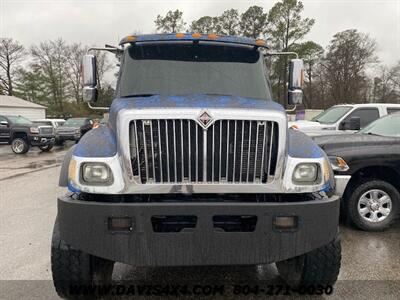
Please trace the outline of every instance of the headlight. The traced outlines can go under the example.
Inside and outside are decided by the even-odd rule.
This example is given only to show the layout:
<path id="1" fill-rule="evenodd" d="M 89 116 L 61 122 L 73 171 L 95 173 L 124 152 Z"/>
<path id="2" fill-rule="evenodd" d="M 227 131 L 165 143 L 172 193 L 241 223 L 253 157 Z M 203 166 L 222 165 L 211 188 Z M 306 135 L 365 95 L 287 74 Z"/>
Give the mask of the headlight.
<path id="1" fill-rule="evenodd" d="M 302 184 L 307 183 L 314 183 L 317 181 L 318 177 L 318 173 L 319 168 L 318 164 L 314 163 L 301 163 L 296 166 L 296 167 L 293 173 L 293 177 L 292 179 L 294 183 L 298 183 Z"/>
<path id="2" fill-rule="evenodd" d="M 345 171 L 349 170 L 349 167 L 346 162 L 343 158 L 334 156 L 330 156 L 329 159 L 333 170 L 336 171 Z"/>
<path id="3" fill-rule="evenodd" d="M 75 129 L 75 133 L 78 134 L 80 133 L 80 129 Z"/>
<path id="4" fill-rule="evenodd" d="M 37 127 L 30 127 L 30 133 L 37 134 L 39 133 L 39 128 Z"/>
<path id="5" fill-rule="evenodd" d="M 87 162 L 89 163 L 85 163 L 82 165 L 81 174 L 81 178 L 84 183 L 91 184 L 96 184 L 111 185 L 113 181 L 113 177 L 111 169 L 105 164 L 104 163 L 96 162 Z"/>

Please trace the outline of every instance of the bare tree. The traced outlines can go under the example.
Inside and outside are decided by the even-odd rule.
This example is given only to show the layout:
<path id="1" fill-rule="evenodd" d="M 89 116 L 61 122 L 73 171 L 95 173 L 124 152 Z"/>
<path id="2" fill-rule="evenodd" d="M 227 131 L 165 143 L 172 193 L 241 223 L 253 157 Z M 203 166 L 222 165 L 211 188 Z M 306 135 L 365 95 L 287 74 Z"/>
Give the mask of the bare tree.
<path id="1" fill-rule="evenodd" d="M 331 104 L 336 104 L 344 102 L 365 102 L 366 92 L 366 88 L 368 88 L 368 79 L 365 73 L 368 66 L 378 61 L 375 55 L 376 49 L 376 42 L 367 34 L 361 33 L 354 29 L 351 29 L 335 34 L 328 47 L 326 56 L 323 63 L 325 79 L 328 83 L 329 92 L 331 100 Z"/>
<path id="2" fill-rule="evenodd" d="M 399 66 L 390 67 L 384 66 L 379 66 L 379 72 L 375 78 L 374 76 L 373 83 L 373 96 L 372 98 L 374 102 L 391 103 L 400 102 L 400 86 L 397 82 L 400 76 L 400 70 Z"/>
<path id="3" fill-rule="evenodd" d="M 69 99 L 69 88 L 70 82 L 69 78 L 70 74 L 68 68 L 68 60 L 69 50 L 63 39 L 58 39 L 58 40 L 40 43 L 38 46 L 32 46 L 31 53 L 33 60 L 32 69 L 37 72 L 41 72 L 44 79 L 44 82 L 51 94 L 52 99 L 51 100 L 58 108 L 60 113 L 64 114 L 63 103 Z"/>
<path id="4" fill-rule="evenodd" d="M 25 54 L 24 48 L 19 42 L 12 39 L 5 38 L 0 40 L 0 79 L 1 91 L 9 95 L 13 95 L 13 81 L 15 73 Z"/>
<path id="5" fill-rule="evenodd" d="M 81 64 L 83 55 L 87 52 L 87 46 L 83 46 L 79 43 L 75 43 L 69 46 L 68 46 L 66 59 L 69 69 L 69 80 L 71 87 L 72 93 L 74 96 L 76 102 L 80 102 L 82 100 L 81 87 Z"/>

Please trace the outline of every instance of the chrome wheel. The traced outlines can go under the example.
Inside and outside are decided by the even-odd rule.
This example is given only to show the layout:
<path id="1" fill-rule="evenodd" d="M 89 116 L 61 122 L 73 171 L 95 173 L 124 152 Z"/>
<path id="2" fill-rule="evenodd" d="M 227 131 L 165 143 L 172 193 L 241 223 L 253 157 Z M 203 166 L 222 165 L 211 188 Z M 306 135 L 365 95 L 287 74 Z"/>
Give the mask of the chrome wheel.
<path id="1" fill-rule="evenodd" d="M 14 142 L 13 140 L 12 147 L 14 152 L 19 153 L 23 152 L 25 146 L 23 142 L 24 141 L 19 140 L 15 140 Z"/>
<path id="2" fill-rule="evenodd" d="M 363 219 L 369 222 L 375 223 L 380 222 L 386 219 L 390 214 L 392 210 L 392 200 L 390 196 L 385 191 L 377 189 L 373 189 L 366 192 L 359 198 L 358 205 L 358 212 Z"/>

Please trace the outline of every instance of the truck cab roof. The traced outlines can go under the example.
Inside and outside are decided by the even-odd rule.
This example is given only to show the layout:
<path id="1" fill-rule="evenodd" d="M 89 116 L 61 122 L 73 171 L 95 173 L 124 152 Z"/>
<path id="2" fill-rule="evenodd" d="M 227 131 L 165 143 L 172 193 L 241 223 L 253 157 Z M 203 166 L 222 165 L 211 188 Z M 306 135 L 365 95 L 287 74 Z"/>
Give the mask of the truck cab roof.
<path id="1" fill-rule="evenodd" d="M 194 41 L 192 42 L 200 41 L 232 44 L 253 46 L 258 47 L 262 47 L 267 48 L 265 40 L 260 39 L 256 39 L 245 37 L 222 35 L 212 34 L 190 33 L 170 33 L 166 34 L 156 34 L 134 35 L 129 35 L 125 37 L 121 40 L 119 44 L 122 45 L 129 43 L 142 43 L 167 42 Z"/>

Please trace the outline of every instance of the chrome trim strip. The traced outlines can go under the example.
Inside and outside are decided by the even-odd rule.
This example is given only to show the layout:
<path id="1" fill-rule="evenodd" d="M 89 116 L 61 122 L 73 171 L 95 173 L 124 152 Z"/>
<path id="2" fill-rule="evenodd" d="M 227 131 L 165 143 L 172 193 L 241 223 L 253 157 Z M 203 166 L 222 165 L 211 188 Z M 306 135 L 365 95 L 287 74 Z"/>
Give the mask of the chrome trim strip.
<path id="1" fill-rule="evenodd" d="M 248 145 L 247 162 L 247 166 L 246 171 L 247 169 L 246 182 L 250 181 L 249 180 L 250 166 L 250 157 L 251 145 L 251 141 L 252 125 L 252 121 L 250 121 L 249 124 L 249 141 Z"/>
<path id="2" fill-rule="evenodd" d="M 243 152 L 244 136 L 244 125 L 245 121 L 244 120 L 240 121 L 242 122 L 242 130 L 241 134 L 242 132 L 241 139 L 241 145 L 240 162 L 240 169 L 239 182 L 242 182 L 242 172 L 243 156 Z"/>
<path id="3" fill-rule="evenodd" d="M 253 178 L 253 182 L 256 182 L 257 178 L 257 166 L 258 150 L 259 132 L 259 124 L 257 121 L 256 126 L 256 142 L 255 159 L 254 163 Z M 262 164 L 261 167 L 262 169 Z"/>
<path id="4" fill-rule="evenodd" d="M 206 182 L 207 182 L 207 130 L 204 130 L 203 128 L 203 180 L 201 181 Z"/>
<path id="5" fill-rule="evenodd" d="M 151 142 L 152 158 L 153 172 L 152 176 L 153 174 L 153 180 L 155 181 L 156 176 L 155 173 L 155 164 L 154 155 L 155 157 L 154 147 L 153 130 L 153 125 L 152 127 L 153 120 L 150 120 L 150 124 L 151 138 Z"/>
<path id="6" fill-rule="evenodd" d="M 174 182 L 177 182 L 177 162 L 176 164 L 177 159 L 176 152 L 177 148 L 176 139 L 176 127 L 175 120 L 173 120 L 173 133 L 174 149 L 174 178 Z"/>
<path id="7" fill-rule="evenodd" d="M 190 183 L 192 181 L 191 170 L 191 122 L 193 121 L 189 120 L 188 121 L 188 142 L 189 140 L 188 149 L 188 164 L 189 172 L 188 177 Z"/>
<path id="8" fill-rule="evenodd" d="M 160 178 L 162 183 L 164 182 L 163 177 L 163 169 L 162 152 L 161 135 L 160 120 L 157 120 L 158 132 L 158 140 L 159 146 L 160 168 Z"/>

